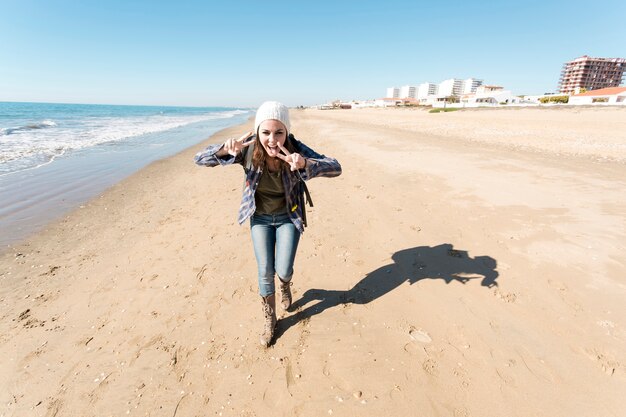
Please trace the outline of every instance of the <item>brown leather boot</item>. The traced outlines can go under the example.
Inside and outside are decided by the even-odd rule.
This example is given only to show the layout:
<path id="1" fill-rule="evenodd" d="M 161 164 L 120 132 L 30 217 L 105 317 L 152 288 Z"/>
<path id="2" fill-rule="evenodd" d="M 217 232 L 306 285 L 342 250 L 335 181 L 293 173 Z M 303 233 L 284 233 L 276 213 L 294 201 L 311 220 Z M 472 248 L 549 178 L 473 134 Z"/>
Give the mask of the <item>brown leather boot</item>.
<path id="1" fill-rule="evenodd" d="M 276 320 L 275 303 L 275 294 L 272 294 L 266 297 L 262 297 L 262 304 L 263 308 L 264 320 L 263 331 L 260 337 L 260 342 L 262 346 L 267 347 L 269 346 L 273 338 L 277 319 Z"/>
<path id="2" fill-rule="evenodd" d="M 290 286 L 291 288 L 292 283 L 291 281 L 287 282 L 283 282 L 279 277 L 279 282 L 280 302 L 283 310 L 287 311 L 291 307 L 292 301 L 292 296 Z"/>

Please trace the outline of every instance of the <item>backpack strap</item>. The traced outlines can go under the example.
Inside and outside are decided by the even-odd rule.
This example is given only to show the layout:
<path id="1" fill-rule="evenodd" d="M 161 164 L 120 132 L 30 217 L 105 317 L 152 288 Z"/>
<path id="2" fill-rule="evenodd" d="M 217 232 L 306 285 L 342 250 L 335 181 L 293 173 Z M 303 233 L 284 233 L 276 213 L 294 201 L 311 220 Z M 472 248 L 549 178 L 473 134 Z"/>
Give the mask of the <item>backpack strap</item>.
<path id="1" fill-rule="evenodd" d="M 307 202 L 310 207 L 313 207 L 313 203 L 307 186 L 304 180 L 301 179 L 300 182 L 303 188 L 304 193 L 306 197 L 306 204 Z"/>
<path id="2" fill-rule="evenodd" d="M 255 145 L 254 141 L 250 146 L 247 147 L 246 152 L 244 167 L 246 172 L 247 172 L 251 169 L 252 165 L 252 158 L 254 150 Z"/>
<path id="3" fill-rule="evenodd" d="M 304 227 L 307 227 L 306 206 L 307 202 L 310 207 L 314 207 L 313 206 L 312 200 L 307 186 L 304 180 L 300 178 L 299 182 L 300 188 L 299 192 L 298 201 L 302 209 L 302 219 Z"/>

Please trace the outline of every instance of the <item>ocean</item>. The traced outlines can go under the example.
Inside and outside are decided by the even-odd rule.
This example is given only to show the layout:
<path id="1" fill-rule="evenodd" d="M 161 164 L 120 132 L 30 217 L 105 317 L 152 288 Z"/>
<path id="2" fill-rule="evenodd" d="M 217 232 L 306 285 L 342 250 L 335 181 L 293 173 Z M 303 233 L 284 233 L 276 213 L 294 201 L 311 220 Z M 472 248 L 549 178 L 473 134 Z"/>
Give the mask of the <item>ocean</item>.
<path id="1" fill-rule="evenodd" d="M 155 160 L 162 159 L 200 142 L 219 130 L 245 122 L 254 112 L 249 108 L 101 105 L 0 102 L 0 249 L 21 240 L 40 229 L 51 221 L 100 193 L 105 189 Z"/>

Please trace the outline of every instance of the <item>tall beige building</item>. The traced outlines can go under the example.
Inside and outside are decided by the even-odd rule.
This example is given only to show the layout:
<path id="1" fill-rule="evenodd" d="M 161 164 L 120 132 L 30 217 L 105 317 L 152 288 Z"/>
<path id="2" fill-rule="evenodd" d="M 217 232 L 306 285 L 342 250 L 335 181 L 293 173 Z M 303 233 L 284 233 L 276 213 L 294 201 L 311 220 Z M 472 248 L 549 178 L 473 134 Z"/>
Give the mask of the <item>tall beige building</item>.
<path id="1" fill-rule="evenodd" d="M 589 90 L 593 90 L 611 87 L 617 87 L 621 84 L 624 72 L 626 68 L 626 59 L 622 58 L 593 58 L 585 55 L 564 64 L 559 83 L 559 91 L 564 94 L 574 93 L 576 88 L 583 88 Z"/>

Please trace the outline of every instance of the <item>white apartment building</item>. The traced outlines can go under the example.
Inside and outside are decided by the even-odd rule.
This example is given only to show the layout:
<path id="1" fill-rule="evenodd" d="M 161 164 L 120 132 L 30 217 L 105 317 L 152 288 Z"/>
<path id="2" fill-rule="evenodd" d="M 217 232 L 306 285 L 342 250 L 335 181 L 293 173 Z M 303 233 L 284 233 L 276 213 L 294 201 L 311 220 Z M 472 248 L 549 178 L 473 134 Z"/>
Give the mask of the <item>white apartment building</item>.
<path id="1" fill-rule="evenodd" d="M 389 98 L 396 98 L 400 97 L 400 89 L 396 87 L 389 87 L 388 89 L 387 87 L 386 97 Z"/>
<path id="2" fill-rule="evenodd" d="M 438 84 L 428 82 L 422 83 L 417 86 L 408 85 L 400 87 L 388 87 L 386 95 L 387 98 L 412 98 L 416 99 L 422 104 L 430 104 L 431 101 L 436 101 L 437 97 L 442 98 L 452 96 L 458 97 L 470 94 L 475 94 L 480 87 L 483 86 L 483 81 L 475 78 L 469 78 L 464 80 L 454 78 L 443 81 Z"/>
<path id="3" fill-rule="evenodd" d="M 462 94 L 471 94 L 476 92 L 477 88 L 483 84 L 483 80 L 479 80 L 474 78 L 469 78 L 463 81 L 462 91 Z"/>
<path id="4" fill-rule="evenodd" d="M 438 85 L 433 83 L 430 83 L 426 82 L 428 83 L 423 83 L 418 86 L 416 98 L 421 99 L 425 99 L 429 96 L 436 95 L 438 92 Z"/>
<path id="5" fill-rule="evenodd" d="M 456 96 L 460 96 L 463 88 L 463 80 L 452 78 L 454 79 L 449 79 L 442 81 L 439 85 L 438 91 L 437 95 L 441 97 Z"/>
<path id="6" fill-rule="evenodd" d="M 408 85 L 400 87 L 399 96 L 399 98 L 416 98 L 416 94 L 417 88 L 414 86 L 413 86 Z"/>

